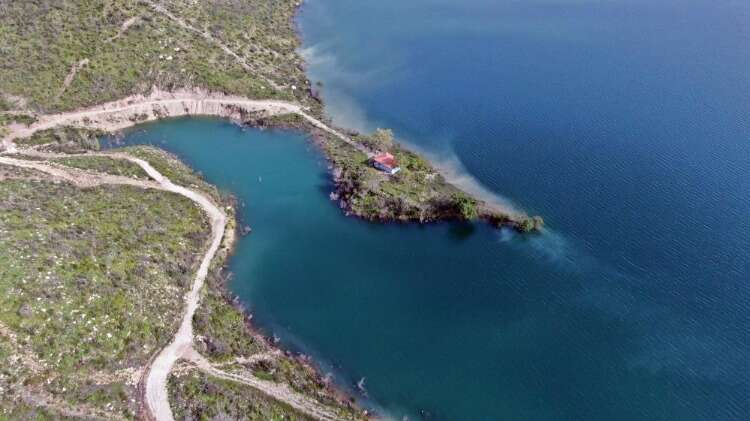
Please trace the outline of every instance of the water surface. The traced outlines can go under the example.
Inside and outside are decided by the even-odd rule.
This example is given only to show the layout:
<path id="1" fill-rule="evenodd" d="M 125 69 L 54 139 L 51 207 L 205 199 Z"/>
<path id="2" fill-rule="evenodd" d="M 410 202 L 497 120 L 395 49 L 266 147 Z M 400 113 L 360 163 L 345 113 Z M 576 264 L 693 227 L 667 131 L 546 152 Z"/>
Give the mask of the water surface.
<path id="1" fill-rule="evenodd" d="M 315 0 L 306 3 L 299 18 L 312 79 L 323 82 L 322 93 L 336 122 L 365 129 L 381 126 L 393 127 L 403 140 L 472 176 L 476 182 L 527 210 L 544 215 L 554 234 L 522 247 L 525 253 L 547 255 L 547 261 L 526 261 L 504 251 L 481 264 L 510 266 L 489 275 L 498 287 L 514 278 L 526 288 L 512 307 L 522 306 L 511 328 L 508 315 L 487 317 L 516 353 L 490 339 L 474 343 L 479 354 L 446 370 L 480 371 L 468 381 L 441 381 L 431 405 L 442 419 L 681 419 L 726 420 L 750 419 L 750 199 L 750 2 L 735 0 L 530 0 L 430 0 L 362 2 Z M 451 322 L 442 338 L 460 339 Z M 474 407 L 455 410 L 456 400 Z M 491 304 L 479 301 L 473 311 Z"/>
<path id="2" fill-rule="evenodd" d="M 260 328 L 281 338 L 282 345 L 312 354 L 349 387 L 364 377 L 370 399 L 396 418 L 450 420 L 750 420 L 750 152 L 750 3 L 743 1 L 671 0 L 395 1 L 312 0 L 304 5 L 300 18 L 312 78 L 322 80 L 329 111 L 339 123 L 361 128 L 392 126 L 402 139 L 470 176 L 493 193 L 545 218 L 550 228 L 544 235 L 523 237 L 477 225 L 438 224 L 425 227 L 369 224 L 345 217 L 327 197 L 331 187 L 321 155 L 299 134 L 244 130 L 217 119 L 181 119 L 145 126 L 128 134 L 127 142 L 157 142 L 242 199 L 242 222 L 253 227 L 232 260 L 233 290 L 249 305 Z"/>

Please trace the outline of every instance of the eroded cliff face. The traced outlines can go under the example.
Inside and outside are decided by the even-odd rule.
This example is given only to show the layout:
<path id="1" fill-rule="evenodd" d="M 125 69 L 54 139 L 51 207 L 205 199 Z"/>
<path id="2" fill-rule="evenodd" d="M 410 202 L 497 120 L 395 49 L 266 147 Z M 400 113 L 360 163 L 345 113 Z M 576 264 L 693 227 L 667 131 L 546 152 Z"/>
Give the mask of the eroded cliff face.
<path id="1" fill-rule="evenodd" d="M 198 89 L 167 92 L 154 88 L 149 96 L 135 95 L 123 99 L 68 113 L 38 116 L 35 123 L 25 126 L 19 124 L 10 126 L 10 134 L 4 139 L 7 147 L 12 140 L 25 137 L 37 131 L 62 125 L 83 127 L 108 131 L 114 131 L 140 123 L 163 118 L 196 115 L 216 116 L 241 121 L 247 120 L 251 115 L 260 115 L 269 116 L 303 111 L 300 106 L 273 100 L 250 100 L 242 97 L 212 93 Z"/>

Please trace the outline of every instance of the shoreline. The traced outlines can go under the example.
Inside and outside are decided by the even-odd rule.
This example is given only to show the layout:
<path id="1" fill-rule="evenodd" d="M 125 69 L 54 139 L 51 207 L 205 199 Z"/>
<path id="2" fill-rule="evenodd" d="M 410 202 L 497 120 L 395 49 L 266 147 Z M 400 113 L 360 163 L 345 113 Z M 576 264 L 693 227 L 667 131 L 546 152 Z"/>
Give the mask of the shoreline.
<path id="1" fill-rule="evenodd" d="M 182 360 L 194 365 L 196 369 L 219 377 L 253 386 L 261 392 L 319 419 L 333 419 L 329 413 L 303 395 L 288 389 L 284 386 L 275 386 L 263 380 L 255 380 L 230 374 L 219 369 L 217 365 L 196 351 L 197 345 L 202 344 L 199 333 L 195 331 L 193 319 L 196 311 L 202 304 L 202 291 L 212 291 L 242 315 L 245 334 L 262 343 L 274 353 L 282 355 L 311 370 L 319 384 L 327 384 L 327 394 L 339 404 L 366 418 L 377 416 L 371 411 L 358 406 L 353 389 L 329 382 L 313 359 L 304 353 L 284 349 L 252 323 L 252 315 L 227 285 L 228 261 L 235 252 L 239 227 L 237 215 L 237 202 L 234 196 L 221 194 L 218 199 L 199 190 L 192 190 L 173 183 L 152 167 L 148 161 L 116 149 L 110 151 L 75 154 L 39 152 L 34 150 L 23 150 L 11 155 L 0 154 L 0 162 L 47 172 L 80 187 L 90 187 L 99 183 L 124 184 L 149 189 L 169 191 L 186 197 L 201 207 L 211 223 L 212 241 L 202 260 L 193 284 L 184 297 L 186 305 L 179 326 L 171 341 L 150 358 L 136 386 L 143 418 L 173 419 L 167 385 L 177 363 Z M 69 156 L 88 157 L 106 157 L 134 162 L 145 170 L 152 180 L 140 180 L 127 177 L 88 172 L 74 168 L 50 166 L 46 159 Z M 216 281 L 208 274 L 217 270 L 220 275 Z M 178 157 L 166 151 L 160 152 L 180 162 Z"/>
<path id="2" fill-rule="evenodd" d="M 167 92 L 155 89 L 149 96 L 132 96 L 125 99 L 67 113 L 35 116 L 36 121 L 27 125 L 17 123 L 9 126 L 9 132 L 3 139 L 4 151 L 0 151 L 0 155 L 10 155 L 24 152 L 25 147 L 16 145 L 15 141 L 33 136 L 37 132 L 63 126 L 69 126 L 112 133 L 140 124 L 170 118 L 198 116 L 210 116 L 228 119 L 243 126 L 264 129 L 292 130 L 307 134 L 311 142 L 318 147 L 329 162 L 329 171 L 338 192 L 341 186 L 334 163 L 326 151 L 326 136 L 333 136 L 352 144 L 352 140 L 305 113 L 301 106 L 281 101 L 265 100 L 251 100 L 245 98 L 196 90 Z M 252 322 L 252 314 L 231 290 L 225 279 L 223 283 L 213 286 L 228 304 L 243 314 L 245 328 L 250 335 L 262 340 L 270 348 L 278 351 L 302 364 L 312 368 L 322 383 L 326 380 L 321 366 L 303 352 L 284 349 Z M 231 205 L 232 209 L 227 216 L 227 226 L 223 233 L 221 250 L 210 265 L 219 265 L 223 274 L 230 273 L 226 271 L 229 260 L 234 253 L 238 238 L 241 234 L 241 226 L 236 214 L 237 206 L 230 191 L 230 199 L 220 206 Z M 358 395 L 354 386 L 341 383 L 331 385 L 332 394 L 341 402 L 354 405 L 358 408 L 357 402 L 364 397 Z M 302 116 L 302 122 L 292 123 L 275 121 L 275 117 Z M 360 219 L 374 221 L 351 212 L 342 206 L 345 216 L 356 216 Z M 414 222 L 395 219 L 379 219 L 378 223 L 396 222 L 401 223 Z M 454 218 L 436 218 L 420 221 L 420 223 L 447 221 Z M 149 387 L 144 384 L 141 389 L 145 395 L 149 396 Z M 159 359 L 159 353 L 151 363 Z M 97 153 L 89 153 L 92 157 Z"/>
<path id="3" fill-rule="evenodd" d="M 508 201 L 501 200 L 478 181 L 472 178 L 468 183 L 460 180 L 461 175 L 452 166 L 437 162 L 433 157 L 429 157 L 428 161 L 443 178 L 448 174 L 447 180 L 449 184 L 481 202 L 481 206 L 477 218 L 496 228 L 508 227 L 522 233 L 533 233 L 541 231 L 544 226 L 544 219 L 540 216 L 530 216 L 519 210 Z M 320 106 L 322 116 L 333 126 L 333 119 L 326 114 L 326 105 L 323 95 L 324 86 L 320 85 L 316 87 L 308 77 L 308 63 L 304 55 L 299 51 L 303 46 L 303 35 L 299 15 L 308 0 L 299 0 L 294 8 L 294 12 L 290 18 L 290 24 L 295 35 L 296 48 L 303 72 L 307 78 L 306 84 L 308 97 Z M 333 176 L 335 188 L 340 189 L 340 181 L 336 175 L 339 170 L 321 143 L 322 136 L 316 136 L 303 126 L 292 124 L 276 124 L 269 127 L 296 130 L 311 134 L 314 143 L 322 149 L 329 163 L 329 170 Z M 392 218 L 367 218 L 360 215 L 352 209 L 349 203 L 340 202 L 340 206 L 345 212 L 346 216 L 353 216 L 376 222 L 399 222 L 424 224 L 444 220 L 452 220 L 459 219 L 454 217 L 430 219 L 408 220 L 402 221 Z M 405 148 L 420 156 L 427 156 L 428 154 L 410 145 Z M 251 123 L 250 127 L 260 127 Z M 354 130 L 341 128 L 342 131 Z"/>
<path id="4" fill-rule="evenodd" d="M 24 152 L 15 142 L 45 130 L 79 128 L 90 134 L 94 130 L 112 133 L 143 123 L 184 116 L 211 116 L 228 119 L 249 126 L 293 129 L 307 134 L 328 160 L 330 173 L 336 188 L 334 198 L 345 215 L 376 222 L 426 223 L 430 222 L 481 219 L 496 227 L 509 227 L 523 232 L 538 231 L 542 223 L 515 210 L 487 202 L 444 179 L 434 166 L 417 154 L 395 143 L 390 145 L 405 169 L 396 177 L 386 176 L 372 169 L 369 159 L 377 153 L 391 150 L 368 143 L 369 138 L 334 126 L 325 115 L 325 105 L 307 76 L 306 65 L 302 56 L 302 72 L 282 72 L 282 84 L 292 80 L 296 74 L 303 83 L 296 95 L 283 92 L 267 75 L 252 71 L 241 52 L 236 52 L 209 32 L 198 31 L 178 15 L 149 1 L 144 3 L 186 30 L 194 32 L 236 60 L 247 73 L 264 80 L 282 97 L 295 101 L 249 98 L 266 96 L 249 88 L 244 91 L 222 85 L 208 89 L 192 87 L 161 91 L 155 83 L 134 90 L 126 90 L 106 98 L 121 98 L 99 103 L 101 96 L 77 104 L 87 106 L 51 108 L 71 111 L 45 114 L 7 109 L 3 115 L 13 116 L 0 132 L 0 156 Z M 165 384 L 173 373 L 172 366 L 182 358 L 209 372 L 212 368 L 209 361 L 195 351 L 198 340 L 193 334 L 193 315 L 199 307 L 208 305 L 201 293 L 211 289 L 242 314 L 246 333 L 262 339 L 270 349 L 279 350 L 300 363 L 313 369 L 317 378 L 326 383 L 319 366 L 309 357 L 284 350 L 252 324 L 252 315 L 240 302 L 222 277 L 213 284 L 205 276 L 212 267 L 224 268 L 235 251 L 240 228 L 235 206 L 225 211 L 220 207 L 226 205 L 224 198 L 216 199 L 170 182 L 146 162 L 133 157 L 159 183 L 177 190 L 197 203 L 202 202 L 211 222 L 212 231 L 216 231 L 220 221 L 223 228 L 214 234 L 210 247 L 200 264 L 193 286 L 185 298 L 184 315 L 172 341 L 153 355 L 139 389 L 150 412 L 159 419 L 172 417 Z M 342 383 L 329 385 L 333 395 L 362 416 L 369 418 L 371 414 L 359 406 L 354 399 L 356 389 L 347 390 Z M 288 3 L 289 20 L 294 30 L 292 45 L 301 46 L 302 36 L 295 19 L 304 2 Z M 74 67 L 66 78 L 58 96 L 62 96 L 77 74 Z M 419 169 L 408 169 L 407 159 L 418 164 Z M 362 201 L 374 198 L 375 206 L 366 207 Z M 224 218 L 219 218 L 208 209 L 213 206 Z M 247 96 L 233 95 L 224 92 L 244 92 Z M 90 60 L 86 58 L 79 61 L 79 68 Z M 116 37 L 126 30 L 130 24 L 125 24 Z M 284 121 L 287 116 L 294 117 L 291 124 Z M 405 186 L 406 193 L 393 193 Z M 257 391 L 271 390 L 256 386 Z M 146 167 L 156 172 L 156 178 Z M 16 106 L 26 107 L 19 101 Z M 263 125 L 253 123 L 263 121 Z"/>
<path id="5" fill-rule="evenodd" d="M 243 315 L 243 325 L 249 334 L 262 342 L 271 349 L 279 352 L 305 366 L 312 368 L 320 381 L 324 383 L 326 376 L 330 373 L 323 373 L 322 366 L 311 356 L 300 351 L 294 351 L 283 347 L 257 325 L 253 321 L 254 315 L 249 310 L 238 295 L 234 293 L 229 285 L 234 274 L 229 268 L 229 262 L 234 257 L 238 243 L 242 238 L 252 234 L 243 234 L 244 225 L 240 225 L 239 202 L 232 192 L 224 192 L 228 193 L 221 205 L 226 208 L 228 205 L 231 209 L 226 210 L 227 222 L 222 245 L 212 265 L 218 268 L 220 276 L 218 283 L 214 285 L 211 280 L 206 281 L 208 288 L 214 287 L 227 304 Z M 366 411 L 365 415 L 377 418 L 377 414 L 358 406 L 356 401 L 360 396 L 355 396 L 356 391 L 351 387 L 346 387 L 331 381 L 330 386 L 332 394 L 341 402 L 352 404 L 354 408 Z M 163 151 L 167 154 L 174 156 L 171 152 Z"/>
<path id="6" fill-rule="evenodd" d="M 227 119 L 244 126 L 260 129 L 281 129 L 292 130 L 307 134 L 311 142 L 319 148 L 328 161 L 329 172 L 336 187 L 334 193 L 345 216 L 354 216 L 371 222 L 424 223 L 459 220 L 455 214 L 429 216 L 417 221 L 410 219 L 367 217 L 356 212 L 350 204 L 340 196 L 348 193 L 346 181 L 342 176 L 342 171 L 332 156 L 330 148 L 350 147 L 360 153 L 370 155 L 371 151 L 334 128 L 308 114 L 303 106 L 287 102 L 274 100 L 256 100 L 197 89 L 168 92 L 154 88 L 149 95 L 134 95 L 123 99 L 65 113 L 34 115 L 35 120 L 29 124 L 15 123 L 7 126 L 8 130 L 2 141 L 3 150 L 0 155 L 7 155 L 22 152 L 24 148 L 17 146 L 15 141 L 30 137 L 38 132 L 59 127 L 72 127 L 114 133 L 139 124 L 170 118 L 198 116 L 210 116 Z M 263 340 L 265 344 L 302 364 L 312 368 L 320 380 L 324 381 L 321 366 L 303 353 L 283 349 L 252 323 L 252 315 L 224 282 L 216 287 L 219 293 L 229 305 L 241 312 L 245 321 L 244 325 L 249 334 Z M 495 210 L 488 204 L 475 216 L 497 227 L 508 226 L 521 231 L 516 224 L 525 216 L 510 213 L 508 209 Z M 223 272 L 234 251 L 241 227 L 233 211 L 222 241 L 226 255 L 216 257 L 212 264 L 220 264 Z M 340 384 L 331 386 L 332 392 L 340 402 L 347 402 L 358 407 L 356 403 L 360 398 L 353 387 Z M 340 143 L 332 145 L 331 138 Z M 145 393 L 149 387 L 143 387 Z"/>
<path id="7" fill-rule="evenodd" d="M 256 128 L 277 128 L 297 130 L 310 136 L 314 143 L 321 148 L 328 160 L 331 174 L 336 188 L 335 197 L 346 214 L 377 222 L 395 221 L 424 223 L 442 220 L 463 220 L 461 213 L 447 205 L 440 205 L 417 215 L 387 214 L 366 214 L 354 207 L 350 198 L 359 194 L 361 186 L 352 185 L 340 163 L 333 158 L 337 147 L 342 146 L 369 159 L 375 152 L 338 129 L 332 127 L 309 113 L 310 109 L 298 104 L 276 100 L 257 100 L 199 89 L 184 89 L 172 91 L 164 91 L 154 87 L 149 95 L 134 95 L 115 101 L 64 113 L 35 115 L 36 120 L 30 124 L 14 123 L 7 126 L 8 132 L 3 139 L 4 153 L 13 153 L 18 149 L 14 141 L 30 137 L 40 131 L 66 126 L 113 133 L 143 123 L 169 118 L 188 116 L 211 116 L 228 119 L 243 125 Z M 477 208 L 472 218 L 484 220 L 497 228 L 508 227 L 524 232 L 539 231 L 543 224 L 542 218 L 528 216 L 514 209 L 480 199 L 449 183 L 442 184 L 472 201 Z M 415 156 L 420 156 L 397 145 L 398 149 Z M 431 174 L 443 177 L 434 167 Z"/>
<path id="8" fill-rule="evenodd" d="M 308 79 L 304 91 L 306 96 L 300 103 L 269 99 L 256 99 L 198 88 L 185 88 L 169 91 L 153 86 L 148 94 L 131 95 L 116 100 L 53 114 L 41 114 L 14 110 L 4 111 L 4 115 L 18 116 L 0 135 L 0 156 L 22 152 L 15 141 L 30 137 L 40 131 L 70 127 L 114 133 L 139 124 L 177 117 L 210 116 L 228 119 L 247 127 L 294 130 L 305 134 L 327 159 L 329 172 L 335 187 L 330 200 L 336 201 L 345 215 L 376 223 L 430 223 L 480 219 L 497 228 L 508 227 L 523 232 L 538 231 L 542 224 L 515 209 L 481 199 L 479 195 L 453 183 L 440 181 L 437 186 L 424 182 L 433 197 L 437 194 L 460 194 L 475 207 L 472 216 L 468 217 L 451 205 L 427 206 L 417 214 L 391 210 L 387 213 L 364 213 L 356 202 L 362 195 L 361 186 L 353 182 L 347 165 L 354 155 L 371 158 L 378 149 L 367 145 L 366 136 L 334 126 L 325 115 L 325 103 Z M 165 411 L 171 411 L 169 406 L 152 407 L 151 400 L 164 401 L 164 385 L 169 377 L 177 357 L 200 365 L 205 360 L 193 350 L 197 337 L 189 342 L 175 340 L 185 329 L 193 331 L 192 318 L 185 318 L 174 341 L 153 356 L 147 367 L 157 369 L 157 391 L 147 379 L 154 373 L 149 369 L 139 389 L 148 405 L 161 418 L 168 418 Z M 302 352 L 284 349 L 252 322 L 252 315 L 230 288 L 227 276 L 222 276 L 218 283 L 206 282 L 205 289 L 212 288 L 229 305 L 241 313 L 247 334 L 259 339 L 268 347 L 312 369 L 320 382 L 328 384 L 328 377 L 314 359 Z M 206 265 L 217 268 L 225 275 L 229 260 L 233 256 L 241 229 L 233 200 L 220 200 L 219 207 L 232 203 L 232 211 L 227 211 L 226 224 L 220 243 L 221 249 Z M 361 399 L 378 409 L 377 404 L 358 394 L 354 386 L 341 382 L 331 382 L 329 388 L 336 400 L 367 417 L 376 416 L 358 404 Z M 423 160 L 428 175 L 441 178 L 444 171 L 397 143 L 393 147 L 405 156 Z M 301 46 L 302 35 L 294 20 L 303 3 L 298 3 L 290 19 L 295 29 L 295 41 Z M 356 171 L 374 171 L 358 157 Z M 185 311 L 193 312 L 202 303 L 193 301 Z M 375 172 L 378 180 L 387 183 L 392 179 Z M 380 192 L 379 187 L 365 191 L 366 196 Z M 342 158 L 337 153 L 344 150 L 350 154 Z M 302 58 L 305 77 L 307 65 Z M 167 364 L 157 362 L 166 358 Z"/>

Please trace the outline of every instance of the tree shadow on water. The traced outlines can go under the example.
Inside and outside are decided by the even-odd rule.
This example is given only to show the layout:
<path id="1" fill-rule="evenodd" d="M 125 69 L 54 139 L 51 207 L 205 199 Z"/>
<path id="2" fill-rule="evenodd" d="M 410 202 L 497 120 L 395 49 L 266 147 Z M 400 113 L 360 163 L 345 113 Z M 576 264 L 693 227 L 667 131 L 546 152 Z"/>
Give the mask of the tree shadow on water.
<path id="1" fill-rule="evenodd" d="M 466 221 L 462 221 L 460 222 L 454 222 L 450 223 L 448 231 L 449 238 L 455 242 L 461 242 L 465 241 L 473 235 L 476 231 L 476 225 L 470 222 Z"/>

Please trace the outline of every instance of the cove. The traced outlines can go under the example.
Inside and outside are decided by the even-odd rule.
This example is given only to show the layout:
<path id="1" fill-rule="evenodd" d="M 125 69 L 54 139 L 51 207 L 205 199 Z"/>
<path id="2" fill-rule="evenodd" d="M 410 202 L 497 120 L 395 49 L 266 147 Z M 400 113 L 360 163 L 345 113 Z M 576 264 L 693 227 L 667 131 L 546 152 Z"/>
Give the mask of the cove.
<path id="1" fill-rule="evenodd" d="M 614 271 L 577 252 L 557 233 L 526 237 L 492 229 L 483 224 L 381 225 L 346 217 L 327 196 L 332 189 L 324 158 L 300 133 L 244 129 L 227 121 L 207 118 L 172 119 L 128 129 L 124 144 L 152 144 L 173 152 L 222 189 L 233 192 L 241 202 L 240 221 L 253 227 L 252 235 L 241 237 L 231 263 L 232 289 L 248 307 L 256 323 L 266 334 L 279 336 L 281 346 L 312 355 L 325 371 L 332 371 L 340 385 L 350 388 L 364 376 L 368 398 L 364 402 L 395 418 L 426 419 L 641 419 L 696 419 L 695 410 L 713 411 L 714 400 L 683 401 L 685 396 L 720 392 L 739 397 L 743 391 L 717 382 L 706 382 L 661 370 L 637 359 L 645 342 L 639 327 L 611 310 L 628 304 L 627 278 L 612 279 Z"/>
<path id="2" fill-rule="evenodd" d="M 524 307 L 523 267 L 534 268 L 534 261 L 547 258 L 518 252 L 519 243 L 530 242 L 510 231 L 497 231 L 484 224 L 435 224 L 426 226 L 370 223 L 345 216 L 327 196 L 333 188 L 324 158 L 302 135 L 290 132 L 244 129 L 227 121 L 210 118 L 179 118 L 141 125 L 127 130 L 124 138 L 104 146 L 148 144 L 169 150 L 224 190 L 234 193 L 241 203 L 240 222 L 254 228 L 251 235 L 239 239 L 231 264 L 232 289 L 247 305 L 257 325 L 267 334 L 280 337 L 282 346 L 313 355 L 322 368 L 334 372 L 342 386 L 349 389 L 364 376 L 370 404 L 392 413 L 419 416 L 419 411 L 433 406 L 434 400 L 453 399 L 452 407 L 460 402 L 450 386 L 474 380 L 483 364 L 490 364 L 490 378 L 506 370 L 491 367 L 513 363 L 477 358 L 486 351 L 475 347 L 489 340 L 496 346 L 512 346 L 498 329 L 498 318 L 512 324 Z M 469 356 L 479 365 L 468 371 L 464 365 Z M 496 282 L 499 270 L 508 274 L 507 282 Z M 494 396 L 479 397 L 489 404 Z M 483 394 L 480 383 L 473 393 Z M 477 404 L 468 401 L 467 410 Z"/>

